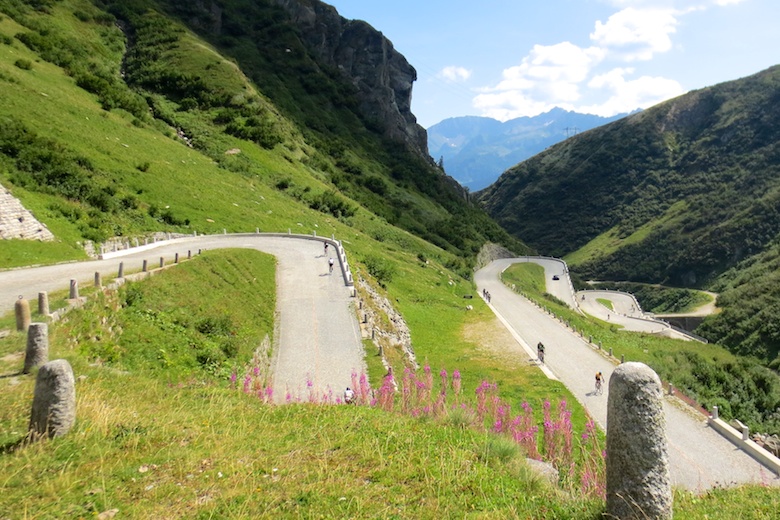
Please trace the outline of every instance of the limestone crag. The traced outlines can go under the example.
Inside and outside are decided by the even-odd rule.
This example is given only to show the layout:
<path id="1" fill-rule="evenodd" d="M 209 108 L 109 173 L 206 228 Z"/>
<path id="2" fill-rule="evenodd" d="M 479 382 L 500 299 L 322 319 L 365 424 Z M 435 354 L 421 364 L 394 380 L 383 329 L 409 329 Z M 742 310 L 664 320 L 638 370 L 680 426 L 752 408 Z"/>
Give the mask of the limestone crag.
<path id="1" fill-rule="evenodd" d="M 505 258 L 514 258 L 518 256 L 517 254 L 498 244 L 488 242 L 484 244 L 478 254 L 474 270 L 476 271 L 486 266 L 495 260 Z"/>
<path id="2" fill-rule="evenodd" d="M 358 90 L 361 110 L 368 120 L 378 122 L 387 137 L 404 143 L 428 159 L 427 132 L 417 122 L 411 111 L 412 84 L 417 78 L 416 71 L 383 34 L 364 21 L 346 19 L 340 16 L 334 7 L 319 1 L 304 2 L 300 0 L 275 0 L 276 4 L 284 8 L 300 28 L 301 38 L 312 53 L 325 63 L 338 68 Z"/>
<path id="3" fill-rule="evenodd" d="M 370 303 L 362 307 L 362 311 L 365 315 L 365 321 L 368 329 L 373 329 L 377 335 L 385 340 L 389 344 L 401 349 L 409 363 L 413 366 L 417 366 L 415 353 L 412 345 L 410 329 L 403 318 L 392 305 L 388 299 L 380 294 L 363 278 L 359 277 L 357 281 L 358 288 L 365 294 Z"/>
<path id="4" fill-rule="evenodd" d="M 54 239 L 53 234 L 26 209 L 6 188 L 0 185 L 0 239 L 20 239 L 31 240 L 50 241 Z"/>

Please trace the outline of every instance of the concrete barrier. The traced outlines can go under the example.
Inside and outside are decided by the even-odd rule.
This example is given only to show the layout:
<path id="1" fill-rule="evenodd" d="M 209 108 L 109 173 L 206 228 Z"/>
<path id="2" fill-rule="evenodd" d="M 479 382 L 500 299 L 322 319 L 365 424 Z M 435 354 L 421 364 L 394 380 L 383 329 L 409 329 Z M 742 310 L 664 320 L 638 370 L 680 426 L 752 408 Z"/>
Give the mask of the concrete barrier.
<path id="1" fill-rule="evenodd" d="M 780 459 L 769 452 L 750 439 L 745 437 L 744 433 L 746 428 L 738 430 L 721 419 L 715 413 L 707 419 L 710 426 L 733 444 L 779 476 L 780 476 Z"/>

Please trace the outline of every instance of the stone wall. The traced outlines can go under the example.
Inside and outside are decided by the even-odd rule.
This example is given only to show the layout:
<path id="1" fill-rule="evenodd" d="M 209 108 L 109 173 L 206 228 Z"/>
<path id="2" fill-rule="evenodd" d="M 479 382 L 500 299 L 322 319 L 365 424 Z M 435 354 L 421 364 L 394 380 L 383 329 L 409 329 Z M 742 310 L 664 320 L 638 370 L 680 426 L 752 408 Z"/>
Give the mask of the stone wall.
<path id="1" fill-rule="evenodd" d="M 53 234 L 26 209 L 6 188 L 0 185 L 0 239 L 19 239 L 49 241 L 54 239 Z"/>

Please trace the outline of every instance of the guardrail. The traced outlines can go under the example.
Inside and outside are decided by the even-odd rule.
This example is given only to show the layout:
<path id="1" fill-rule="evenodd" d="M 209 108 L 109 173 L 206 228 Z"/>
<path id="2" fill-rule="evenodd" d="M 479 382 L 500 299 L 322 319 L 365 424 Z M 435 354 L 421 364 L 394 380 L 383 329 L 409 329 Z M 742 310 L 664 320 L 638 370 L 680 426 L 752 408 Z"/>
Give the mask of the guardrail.
<path id="1" fill-rule="evenodd" d="M 738 421 L 735 421 L 739 429 L 733 427 L 718 417 L 718 408 L 714 405 L 712 414 L 708 419 L 708 425 L 717 431 L 741 450 L 745 452 L 757 461 L 780 476 L 780 459 L 760 446 L 749 438 L 749 432 L 748 427 Z"/>
<path id="2" fill-rule="evenodd" d="M 350 287 L 354 286 L 354 281 L 348 261 L 346 252 L 341 242 L 336 239 L 332 234 L 331 238 L 319 236 L 314 231 L 311 235 L 303 234 L 293 234 L 289 228 L 287 233 L 261 232 L 257 229 L 254 233 L 228 233 L 224 230 L 222 234 L 210 235 L 200 235 L 196 232 L 192 235 L 180 235 L 162 240 L 156 240 L 142 244 L 135 240 L 136 246 L 130 246 L 130 240 L 126 242 L 124 248 L 113 247 L 111 251 L 107 251 L 105 247 L 101 244 L 99 258 L 103 260 L 116 258 L 177 243 L 199 237 L 207 237 L 211 238 L 222 237 L 237 237 L 241 236 L 252 237 L 265 237 L 292 238 L 318 241 L 332 245 L 337 253 L 339 263 L 346 286 Z"/>

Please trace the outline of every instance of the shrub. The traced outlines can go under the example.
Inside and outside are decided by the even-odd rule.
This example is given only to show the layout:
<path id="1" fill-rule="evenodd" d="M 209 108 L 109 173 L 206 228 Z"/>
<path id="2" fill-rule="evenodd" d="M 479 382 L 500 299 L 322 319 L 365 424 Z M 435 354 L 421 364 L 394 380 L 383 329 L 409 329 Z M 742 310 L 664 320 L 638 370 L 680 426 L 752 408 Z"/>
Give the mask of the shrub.
<path id="1" fill-rule="evenodd" d="M 328 191 L 312 196 L 309 200 L 309 207 L 321 212 L 330 214 L 337 218 L 353 216 L 356 212 L 356 207 L 332 191 Z"/>
<path id="2" fill-rule="evenodd" d="M 379 256 L 369 255 L 363 261 L 369 273 L 384 287 L 386 284 L 391 282 L 396 273 L 396 268 L 391 262 Z"/>
<path id="3" fill-rule="evenodd" d="M 14 64 L 17 67 L 23 70 L 31 70 L 32 68 L 32 63 L 30 60 L 24 59 L 17 59 Z"/>

